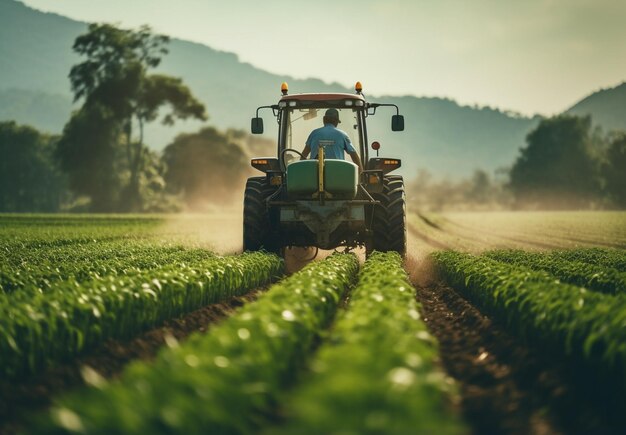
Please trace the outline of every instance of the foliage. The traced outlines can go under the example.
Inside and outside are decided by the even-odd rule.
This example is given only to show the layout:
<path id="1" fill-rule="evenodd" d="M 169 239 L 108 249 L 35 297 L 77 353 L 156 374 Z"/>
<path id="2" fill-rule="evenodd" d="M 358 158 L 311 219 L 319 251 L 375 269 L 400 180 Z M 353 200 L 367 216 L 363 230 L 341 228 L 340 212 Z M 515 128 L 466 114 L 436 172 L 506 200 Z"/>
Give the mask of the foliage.
<path id="1" fill-rule="evenodd" d="M 608 148 L 606 155 L 606 162 L 603 166 L 602 172 L 606 181 L 605 190 L 610 199 L 614 205 L 623 209 L 626 208 L 626 131 L 613 136 Z"/>
<path id="2" fill-rule="evenodd" d="M 402 266 L 401 257 L 395 253 L 375 253 L 366 260 L 357 285 L 351 292 L 347 309 L 337 320 L 328 339 L 321 347 L 311 365 L 313 373 L 286 398 L 287 412 L 284 433 L 313 434 L 338 434 L 342 433 L 379 434 L 437 433 L 444 434 L 464 432 L 446 405 L 445 396 L 450 390 L 450 382 L 437 366 L 437 346 L 420 317 L 414 291 Z"/>
<path id="3" fill-rule="evenodd" d="M 52 420 L 43 423 L 47 432 L 128 433 L 251 433 L 265 423 L 281 389 L 290 379 L 295 369 L 310 351 L 316 337 L 332 317 L 343 294 L 355 280 L 359 262 L 354 255 L 336 254 L 320 262 L 312 263 L 299 272 L 272 287 L 254 303 L 249 304 L 205 335 L 194 335 L 183 344 L 164 350 L 153 363 L 134 363 L 122 376 L 121 382 L 97 383 L 97 387 L 65 397 L 52 411 Z"/>
<path id="4" fill-rule="evenodd" d="M 120 191 L 124 183 L 122 160 L 123 156 L 123 150 L 121 140 L 122 131 L 114 117 L 104 106 L 92 104 L 74 112 L 65 127 L 56 149 L 56 155 L 62 168 L 68 175 L 70 188 L 79 195 L 88 195 L 91 199 L 91 212 L 103 212 L 115 210 L 120 200 Z"/>
<path id="5" fill-rule="evenodd" d="M 57 139 L 40 133 L 36 130 L 27 126 L 20 126 L 12 122 L 0 122 L 0 188 L 0 212 L 25 212 L 29 211 L 48 212 L 58 211 L 64 198 L 66 190 L 66 180 L 53 158 L 54 145 Z"/>
<path id="6" fill-rule="evenodd" d="M 164 149 L 163 160 L 168 168 L 165 177 L 169 189 L 177 193 L 181 192 L 188 205 L 192 207 L 204 201 L 222 203 L 232 201 L 233 193 L 245 182 L 245 178 L 249 172 L 249 162 L 243 148 L 235 141 L 240 138 L 223 133 L 212 127 L 206 127 L 194 134 L 181 134 L 170 144 Z"/>
<path id="7" fill-rule="evenodd" d="M 206 119 L 205 108 L 192 94 L 180 79 L 158 74 L 149 75 L 147 71 L 159 65 L 161 58 L 167 51 L 164 46 L 169 41 L 166 36 L 152 34 L 150 28 L 144 26 L 135 31 L 120 28 L 107 24 L 91 24 L 86 33 L 77 37 L 73 47 L 75 52 L 87 59 L 71 68 L 70 77 L 75 100 L 85 100 L 82 109 L 72 117 L 82 120 L 83 129 L 78 126 L 66 126 L 64 148 L 59 154 L 66 170 L 71 173 L 73 189 L 86 189 L 92 198 L 96 210 L 115 210 L 140 211 L 144 210 L 141 178 L 150 161 L 144 142 L 144 125 L 155 120 L 163 106 L 168 106 L 170 110 L 163 115 L 163 123 L 172 124 L 175 119 Z M 87 132 L 90 128 L 101 129 L 94 146 Z M 138 137 L 134 137 L 132 128 L 138 126 Z M 103 157 L 102 167 L 98 168 L 99 157 Z M 82 162 L 91 169 L 99 169 L 94 171 L 86 169 Z M 127 177 L 122 176 L 122 171 L 127 171 Z M 124 187 L 119 187 L 122 178 Z"/>
<path id="8" fill-rule="evenodd" d="M 585 258 L 585 248 L 572 251 L 570 260 L 561 259 L 558 253 L 541 253 L 518 250 L 500 250 L 484 253 L 485 257 L 511 264 L 525 267 L 535 270 L 544 270 L 563 281 L 569 283 L 609 294 L 622 293 L 626 294 L 626 272 L 602 265 L 590 264 L 583 261 L 575 260 L 577 252 L 581 253 L 580 257 Z"/>
<path id="9" fill-rule="evenodd" d="M 485 257 L 477 257 L 452 251 L 442 251 L 431 254 L 441 274 L 448 282 L 484 311 L 503 322 L 511 332 L 543 347 L 553 353 L 570 356 L 570 361 L 582 361 L 594 370 L 614 374 L 619 385 L 626 386 L 626 348 L 623 344 L 626 339 L 626 330 L 623 325 L 626 318 L 626 297 L 622 294 L 614 296 L 588 291 L 582 288 L 560 282 L 545 272 L 535 272 L 528 268 L 499 262 Z"/>
<path id="10" fill-rule="evenodd" d="M 10 293 L 14 291 L 40 293 L 54 292 L 65 281 L 81 283 L 93 280 L 100 280 L 108 276 L 119 277 L 143 271 L 162 268 L 167 265 L 184 267 L 199 260 L 213 257 L 212 253 L 203 249 L 186 249 L 179 245 L 157 245 L 152 241 L 138 241 L 130 242 L 126 239 L 121 240 L 90 242 L 83 243 L 77 242 L 68 246 L 63 244 L 57 247 L 47 245 L 24 250 L 20 253 L 4 255 L 4 264 L 0 264 L 0 291 Z"/>
<path id="11" fill-rule="evenodd" d="M 32 225 L 38 218 L 4 217 L 0 240 L 0 373 L 9 378 L 30 374 L 66 358 L 74 356 L 108 338 L 126 338 L 165 320 L 267 284 L 282 274 L 283 262 L 278 256 L 262 253 L 249 253 L 228 257 L 220 257 L 204 249 L 165 244 L 147 236 L 153 227 L 150 219 L 91 219 L 91 225 L 85 225 L 82 218 L 51 218 L 46 227 Z M 128 237 L 128 231 L 135 231 L 137 239 Z M 57 230 L 56 225 L 66 225 L 66 229 Z"/>
<path id="12" fill-rule="evenodd" d="M 561 115 L 542 120 L 535 130 L 531 131 L 527 136 L 527 147 L 522 149 L 520 155 L 511 169 L 509 186 L 515 197 L 518 207 L 539 207 L 547 209 L 586 207 L 599 194 L 598 173 L 598 162 L 592 157 L 591 121 L 590 117 L 580 118 L 567 115 Z"/>
<path id="13" fill-rule="evenodd" d="M 615 269 L 622 273 L 626 272 L 626 250 L 598 248 L 586 248 L 584 249 L 577 249 L 556 251 L 552 251 L 550 255 L 555 258 L 567 261 L 583 262 L 588 264 L 611 268 Z"/>

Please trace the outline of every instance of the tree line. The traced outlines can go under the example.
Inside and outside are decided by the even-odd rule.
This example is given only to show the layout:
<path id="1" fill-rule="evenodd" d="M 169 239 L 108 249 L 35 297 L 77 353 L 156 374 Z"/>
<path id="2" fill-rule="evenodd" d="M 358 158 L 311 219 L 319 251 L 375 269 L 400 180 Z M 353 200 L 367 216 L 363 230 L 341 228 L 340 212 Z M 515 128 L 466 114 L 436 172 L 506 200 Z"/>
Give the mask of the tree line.
<path id="1" fill-rule="evenodd" d="M 249 171 L 248 150 L 258 151 L 272 145 L 236 130 L 220 131 L 212 127 L 205 127 L 195 133 L 181 134 L 159 154 L 151 150 L 144 142 L 145 125 L 158 120 L 167 125 L 186 119 L 208 120 L 206 109 L 181 79 L 151 72 L 167 53 L 168 37 L 154 34 L 145 26 L 137 30 L 122 29 L 108 24 L 91 24 L 87 32 L 76 39 L 72 49 L 85 60 L 71 68 L 69 75 L 75 103 L 80 103 L 80 108 L 72 113 L 61 134 L 56 136 L 41 133 L 31 127 L 18 125 L 14 122 L 0 122 L 0 151 L 4 157 L 0 166 L 0 212 L 51 212 L 56 211 L 125 212 L 171 211 L 205 202 L 213 203 L 226 202 L 231 196 L 228 189 L 241 187 Z"/>
<path id="2" fill-rule="evenodd" d="M 158 120 L 167 125 L 186 119 L 208 120 L 206 109 L 181 79 L 152 72 L 167 53 L 168 37 L 153 34 L 149 27 L 129 30 L 106 24 L 91 24 L 86 32 L 75 40 L 73 50 L 84 60 L 72 67 L 69 76 L 75 102 L 81 107 L 73 112 L 60 135 L 49 135 L 11 121 L 0 124 L 0 212 L 44 212 L 69 211 L 112 212 L 148 212 L 171 211 L 229 202 L 242 187 L 251 170 L 247 162 L 250 156 L 274 154 L 272 142 L 235 130 L 220 131 L 212 127 L 205 127 L 194 133 L 180 134 L 160 153 L 153 152 L 144 142 L 144 126 Z M 495 178 L 478 169 L 470 179 L 457 181 L 436 180 L 426 171 L 418 172 L 408 187 L 409 201 L 413 206 L 435 210 L 458 209 L 547 209 L 626 208 L 626 132 L 612 132 L 606 135 L 592 125 L 591 118 L 561 115 L 544 119 L 526 136 L 526 144 L 511 167 L 500 170 Z"/>
<path id="3" fill-rule="evenodd" d="M 437 180 L 426 170 L 422 170 L 407 188 L 409 203 L 416 208 L 436 211 L 504 209 L 524 210 L 613 209 L 626 209 L 626 132 L 616 131 L 604 134 L 600 128 L 594 128 L 590 117 L 580 117 L 568 115 L 559 115 L 541 120 L 538 126 L 527 135 L 525 147 L 520 148 L 520 154 L 510 168 L 500 168 L 493 177 L 482 170 L 476 170 L 471 178 L 454 181 L 447 179 Z"/>

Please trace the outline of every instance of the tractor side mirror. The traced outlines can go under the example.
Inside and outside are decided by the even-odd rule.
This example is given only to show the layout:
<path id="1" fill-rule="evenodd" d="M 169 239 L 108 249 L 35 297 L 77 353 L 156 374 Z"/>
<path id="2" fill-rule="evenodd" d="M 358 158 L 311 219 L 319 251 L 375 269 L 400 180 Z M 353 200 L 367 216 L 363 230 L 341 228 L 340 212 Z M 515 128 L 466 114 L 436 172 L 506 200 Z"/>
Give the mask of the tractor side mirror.
<path id="1" fill-rule="evenodd" d="M 403 115 L 393 115 L 392 118 L 391 127 L 392 131 L 404 131 L 404 119 Z"/>
<path id="2" fill-rule="evenodd" d="M 251 130 L 252 134 L 262 134 L 264 131 L 263 119 L 260 117 L 255 117 L 251 119 Z"/>

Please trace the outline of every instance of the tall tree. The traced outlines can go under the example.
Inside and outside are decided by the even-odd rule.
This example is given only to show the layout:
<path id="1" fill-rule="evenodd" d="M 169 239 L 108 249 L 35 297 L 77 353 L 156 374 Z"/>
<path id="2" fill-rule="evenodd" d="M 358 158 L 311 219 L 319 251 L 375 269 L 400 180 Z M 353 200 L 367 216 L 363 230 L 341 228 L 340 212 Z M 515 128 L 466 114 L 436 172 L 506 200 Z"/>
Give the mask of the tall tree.
<path id="1" fill-rule="evenodd" d="M 606 156 L 606 162 L 603 166 L 603 173 L 605 180 L 605 189 L 611 201 L 617 206 L 621 208 L 626 208 L 626 132 L 621 132 L 612 137 Z"/>
<path id="2" fill-rule="evenodd" d="M 128 211 L 138 211 L 142 209 L 140 175 L 146 162 L 151 160 L 144 145 L 144 125 L 155 120 L 163 112 L 162 123 L 171 124 L 177 119 L 193 118 L 207 120 L 204 105 L 196 99 L 180 79 L 158 74 L 148 74 L 149 70 L 157 67 L 167 51 L 165 47 L 169 40 L 167 36 L 153 34 L 148 26 L 144 26 L 137 30 L 122 29 L 109 24 L 90 24 L 87 33 L 79 36 L 75 41 L 73 50 L 87 59 L 71 68 L 70 78 L 75 101 L 84 100 L 82 111 L 96 106 L 105 111 L 107 120 L 112 120 L 111 131 L 106 137 L 117 137 L 116 130 L 122 131 L 124 146 L 125 167 L 129 175 L 120 199 Z M 83 145 L 82 157 L 88 158 L 89 147 Z M 110 148 L 115 148 L 117 143 L 111 143 Z M 169 110 L 161 110 L 165 105 Z"/>
<path id="3" fill-rule="evenodd" d="M 565 115 L 561 115 L 549 119 L 545 119 L 531 132 L 527 135 L 527 147 L 520 149 L 521 153 L 511 169 L 509 186 L 515 197 L 517 205 L 554 209 L 588 207 L 599 193 L 598 166 L 591 153 L 591 139 L 590 135 L 591 119 Z"/>
<path id="4" fill-rule="evenodd" d="M 120 193 L 125 181 L 123 159 L 123 147 L 120 140 L 123 135 L 122 129 L 118 121 L 109 110 L 98 104 L 92 103 L 73 113 L 65 127 L 56 148 L 56 156 L 60 162 L 62 168 L 68 175 L 70 188 L 77 194 L 89 196 L 91 200 L 90 209 L 94 212 L 108 212 L 117 210 L 120 199 Z"/>
<path id="5" fill-rule="evenodd" d="M 13 121 L 8 122 L 0 122 L 0 177 L 0 212 L 54 212 L 58 210 L 67 192 L 67 184 L 65 178 L 58 167 L 53 157 L 54 145 L 57 139 L 40 133 L 32 127 L 18 125 Z"/>

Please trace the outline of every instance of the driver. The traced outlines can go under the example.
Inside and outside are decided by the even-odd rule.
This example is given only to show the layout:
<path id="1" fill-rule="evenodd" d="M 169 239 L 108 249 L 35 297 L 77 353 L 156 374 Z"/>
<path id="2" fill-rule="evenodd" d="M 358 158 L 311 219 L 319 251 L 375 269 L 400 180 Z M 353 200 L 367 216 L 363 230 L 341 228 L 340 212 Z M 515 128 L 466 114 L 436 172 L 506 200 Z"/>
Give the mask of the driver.
<path id="1" fill-rule="evenodd" d="M 359 156 L 352 144 L 348 135 L 343 131 L 336 127 L 340 123 L 338 110 L 334 108 L 329 108 L 325 113 L 323 119 L 324 126 L 313 130 L 306 141 L 304 149 L 301 156 L 301 160 L 307 159 L 310 152 L 312 159 L 317 159 L 319 147 L 320 145 L 324 146 L 325 157 L 331 159 L 345 159 L 344 150 L 348 153 L 353 161 L 358 167 L 360 173 L 362 170 L 362 164 Z"/>

